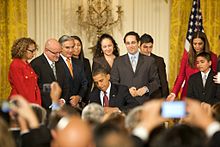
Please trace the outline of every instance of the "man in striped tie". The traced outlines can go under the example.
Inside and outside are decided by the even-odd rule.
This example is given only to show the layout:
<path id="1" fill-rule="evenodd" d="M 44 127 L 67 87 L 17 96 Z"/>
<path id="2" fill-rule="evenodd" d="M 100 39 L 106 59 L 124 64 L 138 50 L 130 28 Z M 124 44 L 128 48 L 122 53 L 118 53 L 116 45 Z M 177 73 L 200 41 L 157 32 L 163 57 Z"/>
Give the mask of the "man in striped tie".
<path id="1" fill-rule="evenodd" d="M 61 46 L 57 40 L 52 38 L 46 41 L 44 50 L 43 54 L 33 60 L 32 59 L 31 65 L 35 72 L 38 76 L 38 85 L 40 89 L 42 100 L 42 106 L 49 112 L 52 101 L 50 95 L 50 84 L 54 81 L 58 82 L 62 90 L 61 98 L 60 101 L 63 101 L 68 99 L 68 93 L 69 89 L 66 78 L 65 79 L 65 74 L 63 70 L 62 64 L 58 63 L 58 62 L 60 55 L 61 50 Z"/>

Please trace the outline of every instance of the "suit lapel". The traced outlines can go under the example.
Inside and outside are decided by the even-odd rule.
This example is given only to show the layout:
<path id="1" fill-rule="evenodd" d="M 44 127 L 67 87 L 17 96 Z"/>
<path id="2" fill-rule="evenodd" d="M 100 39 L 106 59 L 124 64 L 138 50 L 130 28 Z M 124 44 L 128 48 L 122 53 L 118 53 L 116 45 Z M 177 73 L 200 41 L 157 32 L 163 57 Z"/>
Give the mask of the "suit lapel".
<path id="1" fill-rule="evenodd" d="M 125 62 L 124 62 L 129 69 L 131 72 L 132 70 L 133 75 L 134 74 L 132 66 L 128 55 L 127 53 L 125 57 Z"/>
<path id="2" fill-rule="evenodd" d="M 46 68 L 45 70 L 48 71 L 51 78 L 55 81 L 55 76 L 54 77 L 53 71 L 49 63 L 47 60 L 44 54 L 42 54 L 42 60 L 45 65 Z M 55 63 L 55 66 L 56 66 L 56 63 Z M 56 73 L 57 73 L 57 70 L 56 70 Z M 57 69 L 57 68 L 56 69 Z"/>
<path id="3" fill-rule="evenodd" d="M 211 69 L 206 80 L 205 88 L 207 88 L 211 85 L 213 85 L 211 83 L 213 79 L 213 77 L 214 75 L 212 70 Z M 208 86 L 207 87 L 207 85 L 208 85 Z"/>
<path id="4" fill-rule="evenodd" d="M 198 76 L 197 80 L 198 78 L 198 82 L 199 86 L 198 84 L 199 87 L 198 88 L 202 87 L 200 88 L 203 89 L 204 89 L 202 78 L 201 72 L 199 72 Z M 195 80 L 195 82 L 196 82 L 196 81 Z"/>
<path id="5" fill-rule="evenodd" d="M 104 56 L 100 58 L 101 64 L 103 64 L 103 67 L 106 67 L 107 69 L 111 69 L 110 65 L 109 65 L 107 60 L 106 60 Z"/>
<path id="6" fill-rule="evenodd" d="M 78 59 L 74 59 L 72 56 L 71 61 L 72 59 L 72 65 L 73 77 L 75 77 L 77 72 L 77 67 L 74 60 L 76 60 Z"/>
<path id="7" fill-rule="evenodd" d="M 113 106 L 115 104 L 116 100 L 117 89 L 114 84 L 111 84 L 111 87 L 109 97 L 110 97 L 109 100 L 109 106 Z"/>
<path id="8" fill-rule="evenodd" d="M 67 76 L 72 78 L 71 74 L 70 73 L 69 69 L 64 60 L 60 55 L 60 59 L 58 59 L 62 62 L 62 66 L 63 66 L 65 71 L 65 75 L 67 75 Z M 72 65 L 73 67 L 73 62 L 71 57 Z"/>
<path id="9" fill-rule="evenodd" d="M 94 98 L 96 99 L 96 103 L 100 104 L 102 106 L 100 94 L 101 92 L 98 88 L 96 93 L 95 91 L 95 95 Z"/>
<path id="10" fill-rule="evenodd" d="M 137 73 L 144 61 L 143 58 L 144 57 L 140 54 L 142 53 L 139 53 L 138 62 L 137 60 L 137 65 L 135 73 Z"/>

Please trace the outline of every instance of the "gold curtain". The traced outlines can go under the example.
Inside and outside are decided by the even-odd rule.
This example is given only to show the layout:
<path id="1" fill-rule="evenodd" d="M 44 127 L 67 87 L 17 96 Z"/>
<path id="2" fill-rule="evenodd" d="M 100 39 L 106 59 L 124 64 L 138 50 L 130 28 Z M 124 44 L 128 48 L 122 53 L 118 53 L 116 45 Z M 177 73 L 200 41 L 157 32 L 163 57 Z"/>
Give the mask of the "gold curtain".
<path id="1" fill-rule="evenodd" d="M 27 36 L 27 0 L 0 0 L 0 100 L 8 97 L 10 92 L 10 86 L 8 80 L 8 72 L 9 66 L 11 62 L 11 47 L 14 40 L 23 36 Z"/>
<path id="2" fill-rule="evenodd" d="M 189 16 L 191 11 L 192 5 L 192 0 L 172 0 L 171 4 L 170 31 L 170 41 L 169 62 L 169 87 L 172 89 L 174 83 L 179 71 L 180 65 L 180 63 L 184 49 L 186 35 L 187 31 Z M 211 48 L 212 51 L 218 55 L 219 55 L 220 51 L 218 49 L 218 37 L 220 34 L 220 0 L 200 0 L 203 22 L 204 29 L 209 41 Z"/>

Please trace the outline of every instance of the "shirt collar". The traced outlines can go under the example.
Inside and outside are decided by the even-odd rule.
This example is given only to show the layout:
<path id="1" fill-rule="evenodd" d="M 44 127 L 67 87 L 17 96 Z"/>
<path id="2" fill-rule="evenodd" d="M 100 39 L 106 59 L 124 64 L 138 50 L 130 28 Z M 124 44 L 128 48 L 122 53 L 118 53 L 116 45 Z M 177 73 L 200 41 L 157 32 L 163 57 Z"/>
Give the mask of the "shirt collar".
<path id="1" fill-rule="evenodd" d="M 63 59 L 65 62 L 67 58 L 63 55 L 61 53 L 60 55 Z"/>
<path id="2" fill-rule="evenodd" d="M 66 64 L 68 65 L 66 59 L 67 61 L 67 57 L 66 57 L 61 54 L 60 55 L 63 59 Z M 71 58 L 70 61 L 72 64 Z"/>
<path id="3" fill-rule="evenodd" d="M 47 56 L 44 52 L 44 55 L 46 58 L 50 66 L 53 62 L 47 57 Z"/>
<path id="4" fill-rule="evenodd" d="M 137 57 L 135 58 L 137 62 L 139 55 L 139 51 L 136 52 L 138 53 L 132 54 L 128 53 L 129 58 L 131 61 L 131 57 L 133 56 Z"/>
<path id="5" fill-rule="evenodd" d="M 110 92 L 111 86 L 111 82 L 109 82 L 109 86 L 106 91 L 106 94 L 109 100 L 110 100 Z M 100 93 L 100 98 L 102 106 L 103 106 L 103 97 L 105 94 L 102 90 Z"/>
<path id="6" fill-rule="evenodd" d="M 107 94 L 109 95 L 111 87 L 111 82 L 109 82 L 109 86 L 106 91 Z"/>
<path id="7" fill-rule="evenodd" d="M 204 77 L 205 74 L 207 79 L 207 76 L 208 78 L 209 73 L 211 70 L 211 69 L 210 67 L 207 73 L 201 72 L 202 77 Z"/>
<path id="8" fill-rule="evenodd" d="M 111 86 L 111 82 L 109 82 L 109 86 L 106 91 L 105 91 L 108 97 L 109 97 Z M 101 91 L 101 93 L 104 97 L 104 91 Z"/>

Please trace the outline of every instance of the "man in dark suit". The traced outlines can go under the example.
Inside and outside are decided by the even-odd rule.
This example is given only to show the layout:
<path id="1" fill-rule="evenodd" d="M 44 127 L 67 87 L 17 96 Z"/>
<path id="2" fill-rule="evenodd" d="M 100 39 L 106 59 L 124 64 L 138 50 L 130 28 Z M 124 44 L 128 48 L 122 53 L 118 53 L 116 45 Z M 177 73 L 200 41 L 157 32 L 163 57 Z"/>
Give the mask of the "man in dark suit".
<path id="1" fill-rule="evenodd" d="M 218 58 L 217 71 L 217 75 L 214 76 L 214 81 L 217 85 L 216 95 L 217 99 L 220 99 L 220 55 Z M 219 45 L 220 43 L 220 37 L 219 39 Z"/>
<path id="2" fill-rule="evenodd" d="M 190 76 L 188 83 L 187 97 L 195 98 L 196 99 L 202 101 L 200 102 L 205 102 L 211 104 L 213 104 L 219 101 L 220 100 L 216 99 L 216 85 L 213 80 L 213 76 L 215 75 L 214 71 L 211 68 L 211 64 L 212 64 L 211 60 L 211 56 L 209 53 L 203 52 L 199 54 L 198 54 L 196 58 L 197 67 L 199 70 L 200 71 Z"/>
<path id="3" fill-rule="evenodd" d="M 59 58 L 61 50 L 61 47 L 59 43 L 56 39 L 48 39 L 45 45 L 44 52 L 43 54 L 33 60 L 32 59 L 31 65 L 35 72 L 38 76 L 38 85 L 40 89 L 41 93 L 42 101 L 42 106 L 46 109 L 48 110 L 50 105 L 52 104 L 52 102 L 50 96 L 50 91 L 47 91 L 50 85 L 53 81 L 57 81 L 62 89 L 61 100 L 68 100 L 68 94 L 69 88 L 67 82 L 65 78 L 65 74 L 63 70 L 62 64 L 61 64 L 57 62 Z"/>
<path id="4" fill-rule="evenodd" d="M 69 103 L 73 106 L 77 106 L 79 102 L 82 102 L 87 103 L 87 98 L 86 100 L 85 95 L 87 91 L 88 86 L 88 82 L 85 75 L 83 63 L 78 59 L 72 57 L 73 55 L 74 44 L 74 40 L 72 37 L 65 35 L 63 35 L 63 36 L 59 38 L 59 44 L 60 42 L 62 48 L 61 55 L 59 59 L 58 63 L 62 64 L 62 67 L 65 73 L 66 79 L 68 80 L 69 90 L 69 95 L 70 99 L 66 102 Z"/>
<path id="5" fill-rule="evenodd" d="M 139 103 L 139 105 L 143 104 L 145 101 L 150 99 L 150 95 L 160 87 L 159 79 L 157 69 L 157 67 L 153 58 L 139 53 L 138 49 L 139 45 L 139 35 L 135 32 L 129 32 L 125 35 L 124 40 L 124 42 L 126 46 L 128 53 L 115 59 L 111 72 L 111 82 L 121 84 L 129 87 L 129 90 L 131 94 Z"/>
<path id="6" fill-rule="evenodd" d="M 156 91 L 152 93 L 150 97 L 153 98 L 158 98 L 162 97 L 166 98 L 169 94 L 169 90 L 168 86 L 166 70 L 166 66 L 163 58 L 152 53 L 153 45 L 154 40 L 153 39 L 150 35 L 145 33 L 140 38 L 140 52 L 145 55 L 153 57 L 155 60 L 156 66 L 157 64 L 157 69 L 160 81 L 160 88 Z"/>
<path id="7" fill-rule="evenodd" d="M 105 69 L 101 68 L 94 70 L 93 73 L 93 78 L 95 85 L 96 83 L 97 88 L 93 88 L 95 89 L 90 93 L 89 97 L 90 103 L 93 102 L 97 103 L 105 107 L 105 109 L 109 109 L 111 111 L 116 111 L 119 109 L 125 112 L 139 104 L 138 103 L 131 95 L 130 95 L 128 87 L 126 86 L 114 84 L 110 82 L 110 75 Z"/>

